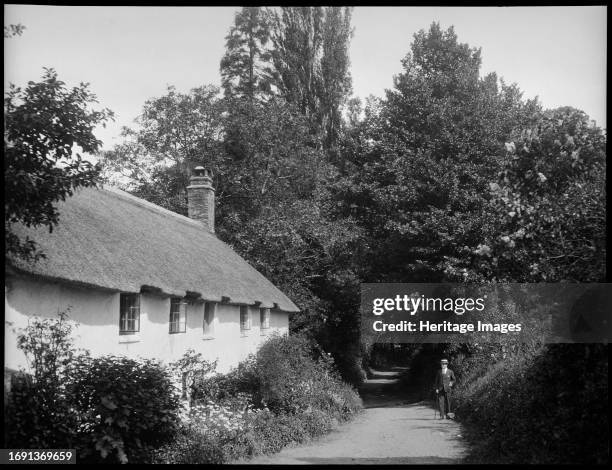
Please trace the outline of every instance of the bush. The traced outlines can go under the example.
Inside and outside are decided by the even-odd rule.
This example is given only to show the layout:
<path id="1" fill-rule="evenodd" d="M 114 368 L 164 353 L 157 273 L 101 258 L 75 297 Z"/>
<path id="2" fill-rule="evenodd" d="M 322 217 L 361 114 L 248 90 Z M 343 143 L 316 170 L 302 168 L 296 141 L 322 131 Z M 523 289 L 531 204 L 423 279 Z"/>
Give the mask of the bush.
<path id="1" fill-rule="evenodd" d="M 170 440 L 178 429 L 180 400 L 168 370 L 155 361 L 147 360 L 138 361 L 123 357 L 106 356 L 97 358 L 81 357 L 71 368 L 72 378 L 70 385 L 74 398 L 74 406 L 86 422 L 81 431 L 84 439 L 94 445 L 82 446 L 78 460 L 90 462 L 101 462 L 118 461 L 123 463 L 145 461 L 151 448 L 159 446 Z"/>
<path id="2" fill-rule="evenodd" d="M 151 459 L 154 463 L 199 464 L 220 464 L 227 463 L 261 454 L 276 453 L 286 446 L 293 443 L 301 443 L 329 432 L 333 425 L 333 420 L 323 412 L 316 410 L 309 412 L 289 415 L 285 414 L 277 415 L 268 410 L 258 410 L 246 416 L 241 427 L 223 425 L 218 421 L 213 424 L 209 423 L 205 426 L 197 426 L 198 420 L 192 421 L 181 429 L 175 441 L 154 451 Z"/>
<path id="3" fill-rule="evenodd" d="M 362 407 L 361 400 L 353 388 L 341 381 L 331 358 L 312 340 L 297 336 L 273 336 L 253 354 L 226 375 L 208 373 L 194 376 L 193 395 L 198 400 L 192 400 L 189 412 L 183 416 L 183 425 L 176 440 L 152 453 L 152 461 L 159 463 L 225 463 L 260 454 L 277 452 L 290 443 L 300 443 L 329 432 L 337 422 L 347 420 Z M 190 364 L 198 369 L 197 361 Z"/>
<path id="4" fill-rule="evenodd" d="M 272 336 L 255 354 L 250 356 L 225 376 L 217 375 L 199 378 L 194 386 L 194 394 L 203 400 L 210 400 L 225 405 L 243 396 L 242 406 L 251 404 L 260 409 L 267 407 L 276 414 L 295 414 L 313 410 L 321 410 L 340 421 L 347 419 L 362 407 L 360 398 L 352 387 L 341 380 L 330 355 L 326 353 L 312 340 L 300 335 Z"/>
<path id="5" fill-rule="evenodd" d="M 131 462 L 146 461 L 149 450 L 166 442 L 175 434 L 179 419 L 179 399 L 167 369 L 152 361 L 139 361 L 111 356 L 92 358 L 75 348 L 71 336 L 74 326 L 68 319 L 65 311 L 55 319 L 32 318 L 27 327 L 18 335 L 18 346 L 25 354 L 31 366 L 31 375 L 23 372 L 13 375 L 11 389 L 6 407 L 5 440 L 8 446 L 18 448 L 77 448 L 79 461 L 87 462 L 110 461 Z"/>
<path id="6" fill-rule="evenodd" d="M 215 394 L 216 390 L 214 381 L 203 382 L 209 375 L 215 371 L 217 365 L 217 361 L 208 361 L 203 358 L 201 353 L 197 353 L 192 349 L 188 349 L 180 359 L 170 364 L 171 370 L 175 371 L 176 378 L 182 385 L 182 389 L 181 398 L 189 398 L 190 402 L 192 403 L 200 399 L 205 399 Z M 206 383 L 214 387 L 210 390 L 207 390 Z"/>
<path id="7" fill-rule="evenodd" d="M 361 408 L 361 401 L 358 395 L 349 385 L 342 382 L 334 366 L 331 356 L 327 354 L 313 341 L 303 336 L 294 335 L 292 336 L 276 336 L 271 338 L 258 350 L 253 364 L 258 380 L 259 389 L 254 391 L 271 410 L 278 414 L 284 413 L 294 414 L 317 409 L 323 411 L 340 420 L 344 420 L 351 414 Z"/>
<path id="8" fill-rule="evenodd" d="M 111 356 L 92 358 L 87 354 L 76 354 L 69 337 L 72 328 L 62 314 L 58 320 L 37 320 L 21 335 L 20 346 L 33 359 L 34 375 L 18 374 L 13 377 L 13 389 L 9 397 L 5 430 L 6 442 L 15 448 L 75 448 L 82 463 L 224 463 L 262 453 L 277 452 L 291 442 L 299 443 L 328 432 L 337 422 L 347 420 L 362 407 L 361 400 L 353 388 L 342 382 L 331 358 L 313 341 L 301 336 L 274 336 L 226 376 L 214 373 L 216 364 L 207 361 L 191 350 L 173 366 L 190 395 L 189 408 L 181 413 L 179 393 L 173 382 L 170 370 L 154 361 Z"/>
<path id="9" fill-rule="evenodd" d="M 227 374 L 223 375 L 219 374 L 210 375 L 206 377 L 202 376 L 198 377 L 194 384 L 194 395 L 201 401 L 206 401 L 208 400 L 220 403 L 227 404 L 235 402 L 238 397 L 240 402 L 245 401 L 257 405 L 260 409 L 264 406 L 260 390 L 261 386 L 260 379 L 257 374 L 257 369 L 255 359 L 255 355 L 250 354 L 245 360 L 241 362 Z"/>
<path id="10" fill-rule="evenodd" d="M 31 373 L 20 372 L 11 376 L 11 389 L 5 409 L 5 443 L 7 447 L 24 448 L 73 448 L 77 438 L 77 430 L 80 419 L 71 406 L 71 395 L 66 385 L 70 377 L 66 370 L 77 351 L 71 337 L 75 325 L 69 321 L 67 311 L 59 313 L 57 319 L 32 317 L 27 327 L 21 331 L 17 338 L 18 347 L 24 352 L 30 365 Z"/>
<path id="11" fill-rule="evenodd" d="M 607 401 L 608 395 L 608 366 L 606 345 L 560 344 L 546 346 L 537 351 L 509 356 L 503 361 L 488 365 L 486 373 L 464 384 L 457 391 L 457 412 L 467 427 L 472 445 L 471 461 L 478 462 L 515 463 L 607 463 L 609 459 L 608 448 L 609 437 Z"/>
<path id="12" fill-rule="evenodd" d="M 178 432 L 173 442 L 151 452 L 151 462 L 161 464 L 221 464 L 226 462 L 221 439 L 217 436 L 211 435 L 196 429 L 185 427 Z"/>
<path id="13" fill-rule="evenodd" d="M 70 406 L 70 402 L 63 392 L 50 388 L 48 383 L 38 383 L 30 374 L 18 373 L 11 376 L 11 389 L 5 409 L 5 447 L 30 449 L 35 448 L 74 448 L 77 440 L 79 417 Z M 52 401 L 48 398 L 53 395 Z"/>

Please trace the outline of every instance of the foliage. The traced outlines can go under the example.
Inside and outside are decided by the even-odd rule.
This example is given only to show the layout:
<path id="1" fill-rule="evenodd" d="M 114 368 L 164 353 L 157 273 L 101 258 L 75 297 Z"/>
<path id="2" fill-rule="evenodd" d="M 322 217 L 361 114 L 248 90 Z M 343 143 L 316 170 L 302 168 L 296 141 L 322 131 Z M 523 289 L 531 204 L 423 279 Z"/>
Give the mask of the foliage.
<path id="1" fill-rule="evenodd" d="M 203 358 L 201 353 L 197 353 L 192 349 L 188 349 L 180 359 L 170 364 L 169 366 L 171 370 L 175 371 L 176 378 L 182 383 L 182 398 L 189 397 L 192 401 L 198 399 L 198 393 L 202 385 L 196 385 L 200 382 L 208 375 L 216 370 L 217 361 L 208 361 Z"/>
<path id="2" fill-rule="evenodd" d="M 222 83 L 226 97 L 245 98 L 252 103 L 255 99 L 271 95 L 270 84 L 264 71 L 269 67 L 270 53 L 266 48 L 270 35 L 270 29 L 266 12 L 259 7 L 244 7 L 235 15 L 234 22 L 226 39 L 226 52 L 221 61 L 220 67 L 222 79 Z"/>
<path id="3" fill-rule="evenodd" d="M 23 372 L 13 376 L 6 412 L 5 436 L 7 444 L 17 448 L 77 448 L 79 461 L 88 462 L 107 462 L 111 461 L 130 462 L 146 461 L 151 448 L 164 444 L 175 434 L 179 421 L 179 399 L 168 370 L 155 362 L 146 360 L 138 361 L 121 357 L 105 356 L 93 359 L 88 353 L 75 349 L 72 336 L 74 326 L 63 311 L 55 320 L 34 318 L 18 336 L 18 346 L 26 355 L 30 364 L 31 374 Z"/>
<path id="4" fill-rule="evenodd" d="M 203 89 L 195 89 L 185 96 L 170 90 L 168 95 L 148 102 L 143 113 L 141 130 L 125 132 L 130 139 L 104 155 L 106 181 L 124 181 L 123 187 L 135 195 L 185 215 L 187 211 L 186 193 L 191 165 L 202 164 L 213 172 L 216 204 L 216 233 L 300 305 L 302 312 L 294 317 L 293 330 L 309 330 L 329 347 L 337 342 L 338 335 L 350 335 L 350 342 L 358 341 L 350 324 L 355 312 L 354 298 L 358 288 L 358 277 L 354 269 L 361 252 L 359 229 L 350 219 L 331 221 L 327 218 L 327 201 L 322 190 L 335 175 L 335 170 L 310 134 L 308 121 L 293 106 L 277 98 L 254 102 L 228 97 L 221 104 L 213 94 L 199 96 Z M 208 122 L 215 132 L 208 137 L 197 127 Z M 194 135 L 176 140 L 175 128 Z M 215 114 L 215 118 L 202 118 L 206 113 Z M 334 329 L 330 334 L 324 333 L 328 326 Z M 167 142 L 163 149 L 159 142 Z"/>
<path id="5" fill-rule="evenodd" d="M 238 391 L 251 394 L 256 407 L 267 407 L 276 414 L 296 414 L 315 409 L 319 410 L 340 421 L 348 418 L 360 408 L 361 404 L 357 394 L 351 387 L 341 381 L 329 354 L 324 352 L 314 341 L 302 335 L 280 336 L 270 337 L 260 348 L 254 357 L 247 362 L 247 368 L 230 375 L 229 386 Z M 245 376 L 257 379 L 239 380 Z"/>
<path id="6" fill-rule="evenodd" d="M 185 427 L 181 429 L 172 443 L 165 445 L 151 452 L 151 460 L 153 463 L 168 464 L 221 464 L 226 462 L 222 444 L 219 440 L 218 436 L 209 435 L 197 429 Z"/>
<path id="7" fill-rule="evenodd" d="M 350 24 L 352 11 L 351 7 L 281 7 L 280 10 L 269 10 L 271 26 L 271 48 L 272 66 L 269 70 L 270 81 L 286 101 L 297 106 L 301 113 L 308 118 L 313 134 L 322 136 L 324 148 L 329 149 L 335 146 L 338 136 L 340 120 L 340 111 L 351 91 L 351 80 L 349 68 L 348 47 L 352 33 Z"/>
<path id="8" fill-rule="evenodd" d="M 59 312 L 57 319 L 32 317 L 27 326 L 17 337 L 17 345 L 24 353 L 29 363 L 31 375 L 23 371 L 11 377 L 11 391 L 8 397 L 6 412 L 5 435 L 6 445 L 18 448 L 72 448 L 77 440 L 77 430 L 81 420 L 71 405 L 72 396 L 67 384 L 70 363 L 77 353 L 71 334 L 75 326 L 69 321 L 67 312 Z"/>
<path id="9" fill-rule="evenodd" d="M 358 291 L 358 276 L 353 268 L 363 249 L 360 243 L 360 230 L 350 220 L 328 221 L 325 217 L 323 204 L 317 201 L 298 200 L 290 203 L 278 203 L 275 211 L 267 210 L 254 220 L 239 225 L 231 219 L 219 232 L 231 241 L 235 249 L 300 306 L 301 312 L 292 318 L 292 328 L 317 333 L 324 325 L 340 329 L 341 315 L 353 306 L 343 306 L 342 301 Z M 268 227 L 265 231 L 257 230 L 262 226 Z"/>
<path id="10" fill-rule="evenodd" d="M 427 32 L 421 31 L 415 35 L 411 53 L 403 61 L 404 71 L 394 79 L 395 86 L 382 101 L 370 100 L 364 121 L 351 131 L 342 154 L 346 160 L 341 165 L 343 176 L 333 185 L 332 194 L 337 203 L 335 211 L 338 216 L 351 216 L 368 231 L 372 250 L 366 261 L 373 282 L 438 282 L 444 280 L 465 280 L 464 260 L 470 256 L 469 247 L 476 247 L 481 240 L 482 229 L 493 221 L 486 211 L 488 184 L 500 169 L 500 160 L 496 156 L 507 135 L 520 123 L 529 121 L 538 108 L 535 102 L 523 102 L 516 86 L 499 85 L 494 73 L 479 79 L 480 52 L 458 42 L 452 27 L 443 32 L 435 22 Z"/>
<path id="11" fill-rule="evenodd" d="M 484 462 L 494 459 L 498 463 L 559 463 L 602 464 L 608 461 L 609 426 L 607 421 L 608 353 L 606 345 L 559 344 L 547 346 L 533 353 L 509 356 L 505 361 L 487 365 L 486 370 L 475 380 L 467 382 L 457 390 L 458 412 L 467 428 L 474 446 L 471 455 L 471 461 Z"/>
<path id="12" fill-rule="evenodd" d="M 585 113 L 571 108 L 559 108 L 543 114 L 535 125 L 516 134 L 505 146 L 508 159 L 497 181 L 491 183 L 491 211 L 497 223 L 486 233 L 476 252 L 475 270 L 483 277 L 500 281 L 513 280 L 517 282 L 556 282 L 563 281 L 602 282 L 605 278 L 606 236 L 606 200 L 605 179 L 606 137 L 601 129 L 591 125 Z"/>
<path id="13" fill-rule="evenodd" d="M 567 107 L 542 112 L 536 102 L 523 102 L 516 86 L 497 88 L 495 76 L 478 79 L 479 52 L 457 42 L 452 29 L 443 32 L 434 24 L 428 33 L 416 34 L 412 54 L 404 60 L 405 72 L 395 79 L 395 88 L 380 103 L 371 103 L 364 120 L 352 129 L 345 153 L 352 160 L 340 167 L 349 178 L 335 188 L 343 203 L 340 213 L 353 215 L 381 247 L 369 262 L 371 280 L 505 282 L 602 282 L 605 278 L 605 132 L 591 124 L 583 112 Z M 595 401 L 607 394 L 603 371 L 608 369 L 601 345 L 566 345 L 544 346 L 537 326 L 528 343 L 420 345 L 411 353 L 411 377 L 422 390 L 422 398 L 430 398 L 433 368 L 442 355 L 448 356 L 458 379 L 458 416 L 468 427 L 474 461 L 518 463 L 602 462 L 606 435 L 605 411 Z M 349 177 L 355 171 L 351 165 L 361 165 L 358 179 Z M 494 314 L 509 317 L 502 310 Z M 585 435 L 599 436 L 585 441 Z"/>
<path id="14" fill-rule="evenodd" d="M 194 387 L 204 387 L 188 411 L 182 414 L 182 427 L 175 440 L 152 452 L 152 461 L 159 463 L 227 463 L 259 454 L 277 452 L 290 443 L 300 443 L 329 432 L 336 422 L 349 420 L 361 407 L 361 402 L 353 389 L 340 381 L 331 358 L 312 341 L 302 336 L 272 336 L 255 354 L 250 356 L 227 375 L 209 375 L 198 380 Z"/>
<path id="15" fill-rule="evenodd" d="M 221 144 L 223 104 L 219 96 L 220 90 L 213 86 L 203 86 L 194 88 L 187 93 L 181 93 L 169 85 L 166 95 L 151 99 L 144 104 L 142 113 L 137 120 L 138 130 L 124 128 L 122 132 L 124 142 L 115 146 L 112 150 L 103 152 L 101 156 L 103 181 L 114 183 L 136 195 L 177 213 L 187 214 L 186 190 L 192 168 L 200 164 L 209 168 L 216 167 L 215 159 Z"/>
<path id="16" fill-rule="evenodd" d="M 321 129 L 327 129 L 328 143 L 339 138 L 341 125 L 341 109 L 350 91 L 348 48 L 351 31 L 351 8 L 284 8 L 276 10 L 247 7 L 238 12 L 227 39 L 226 52 L 221 64 L 226 96 L 220 100 L 214 87 L 200 87 L 184 95 L 171 88 L 165 96 L 149 100 L 144 106 L 137 130 L 124 130 L 126 141 L 103 155 L 105 181 L 116 183 L 133 194 L 173 211 L 187 216 L 186 194 L 191 168 L 200 164 L 212 171 L 215 190 L 215 233 L 295 300 L 301 308 L 291 330 L 307 330 L 330 348 L 341 335 L 358 348 L 354 320 L 356 312 L 354 294 L 358 288 L 357 259 L 361 251 L 359 229 L 350 219 L 329 221 L 327 201 L 323 194 L 336 173 L 322 148 Z M 344 373 L 355 368 L 352 360 L 340 358 L 343 374 L 358 379 L 359 371 Z M 296 98 L 303 91 L 308 94 L 313 108 Z M 317 37 L 311 51 L 302 41 Z M 308 55 L 313 61 L 305 63 L 294 54 Z M 344 351 L 338 347 L 333 353 L 339 357 Z M 312 74 L 312 83 L 306 84 L 308 74 Z M 293 84 L 291 77 L 300 78 Z"/>
<path id="17" fill-rule="evenodd" d="M 220 224 L 226 215 L 233 214 L 242 218 L 255 218 L 265 207 L 273 207 L 276 202 L 311 197 L 318 182 L 324 179 L 329 167 L 325 162 L 323 154 L 315 149 L 315 143 L 309 135 L 306 121 L 294 108 L 281 100 L 272 99 L 264 103 L 251 104 L 238 100 L 227 100 L 228 114 L 224 121 L 225 135 L 224 146 L 225 152 L 223 161 L 211 168 L 216 177 L 215 186 L 218 192 Z"/>
<path id="18" fill-rule="evenodd" d="M 143 462 L 151 448 L 164 444 L 172 437 L 178 424 L 179 399 L 168 370 L 155 361 L 147 360 L 135 360 L 123 357 L 104 356 L 97 358 L 84 357 L 74 363 L 71 373 L 72 378 L 70 385 L 75 400 L 74 405 L 87 424 L 82 431 L 95 448 L 87 447 L 83 448 L 79 460 L 94 462 Z"/>
<path id="19" fill-rule="evenodd" d="M 332 152 L 336 150 L 342 126 L 342 117 L 341 113 L 347 104 L 347 100 L 352 91 L 352 80 L 350 72 L 349 45 L 353 32 L 351 25 L 352 7 L 328 7 L 325 12 L 325 18 L 322 28 L 322 50 L 319 69 L 320 79 L 318 93 L 320 97 L 320 124 L 325 136 L 324 147 Z"/>
<path id="20" fill-rule="evenodd" d="M 214 111 L 217 132 L 206 152 L 188 164 L 202 164 L 214 170 L 217 205 L 217 234 L 295 301 L 302 311 L 291 318 L 291 330 L 313 336 L 333 357 L 344 378 L 358 384 L 362 377 L 359 338 L 359 283 L 364 282 L 480 282 L 601 281 L 605 275 L 605 132 L 589 125 L 587 115 L 571 108 L 543 111 L 536 100 L 524 100 L 517 85 L 508 85 L 493 73 L 480 77 L 481 51 L 460 42 L 452 27 L 443 31 L 437 23 L 416 34 L 399 74 L 383 99 L 369 97 L 364 104 L 347 100 L 351 88 L 347 50 L 351 34 L 350 9 L 317 7 L 287 7 L 273 10 L 245 9 L 239 13 L 227 39 L 227 52 L 222 65 L 228 79 L 225 97 Z M 191 434 L 175 447 L 177 453 L 211 455 L 209 462 L 281 447 L 284 433 L 300 439 L 295 423 L 308 413 L 342 416 L 341 407 L 354 408 L 349 389 L 326 383 L 326 361 L 299 346 L 278 340 L 225 376 L 211 374 L 197 378 L 193 395 L 235 413 L 269 404 L 270 412 L 255 414 L 267 437 L 260 447 L 246 426 L 241 433 Z M 418 345 L 405 350 L 421 387 L 430 387 L 432 364 L 444 353 L 450 358 L 465 396 L 477 388 L 491 406 L 504 408 L 502 389 L 540 383 L 530 371 L 530 361 L 563 356 L 557 348 L 542 349 L 538 330 L 527 344 L 482 344 Z M 190 169 L 155 161 L 156 141 L 173 141 L 164 113 L 158 113 L 150 127 L 164 131 L 125 150 L 134 157 L 129 167 L 153 174 L 131 190 L 160 205 L 185 213 L 184 189 Z M 492 432 L 484 439 L 491 450 L 518 429 L 500 426 L 507 434 Z M 180 122 L 193 119 L 188 105 L 173 115 Z M 499 393 L 485 392 L 488 383 L 500 385 Z M 583 423 L 570 407 L 563 406 L 578 422 Z M 347 111 L 347 119 L 341 123 L 340 112 Z M 501 310 L 492 313 L 498 317 L 507 315 Z M 474 421 L 485 430 L 486 421 Z"/>
<path id="21" fill-rule="evenodd" d="M 102 143 L 94 137 L 93 130 L 96 125 L 105 123 L 113 115 L 109 109 L 98 111 L 88 109 L 90 105 L 97 102 L 95 96 L 89 91 L 88 84 L 81 83 L 78 87 L 67 89 L 54 70 L 46 68 L 41 82 L 29 82 L 26 88 L 22 89 L 11 84 L 4 101 L 5 127 L 4 137 L 5 199 L 5 254 L 36 260 L 43 255 L 31 239 L 20 240 L 11 228 L 11 224 L 20 223 L 29 227 L 43 225 L 51 231 L 58 221 L 59 214 L 54 204 L 70 195 L 79 187 L 95 186 L 100 167 L 82 158 L 81 154 L 76 152 L 75 145 L 90 154 L 95 154 Z"/>
<path id="22" fill-rule="evenodd" d="M 250 354 L 226 375 L 217 377 L 213 379 L 217 384 L 216 394 L 203 397 L 215 400 L 224 400 L 247 395 L 249 401 L 261 404 L 261 394 L 259 393 L 260 385 L 260 380 L 257 375 L 255 355 Z"/>
<path id="23" fill-rule="evenodd" d="M 30 318 L 27 326 L 17 337 L 17 345 L 24 353 L 29 362 L 29 366 L 33 373 L 33 379 L 37 382 L 53 383 L 54 388 L 58 385 L 76 353 L 72 333 L 76 325 L 69 320 L 68 314 L 69 309 L 58 313 L 57 319 L 34 317 Z"/>
<path id="24" fill-rule="evenodd" d="M 333 426 L 332 418 L 324 412 L 319 410 L 313 410 L 311 411 L 288 415 L 287 414 L 275 415 L 270 412 L 264 412 L 256 415 L 252 424 L 252 434 L 256 445 L 254 453 L 256 454 L 260 453 L 267 454 L 279 452 L 283 448 L 292 443 L 302 443 L 314 437 L 320 436 L 329 432 Z"/>
<path id="25" fill-rule="evenodd" d="M 265 409 L 248 414 L 242 421 L 240 429 L 220 426 L 213 432 L 191 425 L 184 426 L 173 442 L 155 450 L 152 454 L 152 462 L 159 463 L 213 464 L 232 463 L 258 455 L 278 452 L 284 447 L 293 443 L 299 444 L 329 432 L 333 425 L 332 419 L 323 412 L 316 410 L 299 414 L 287 415 L 277 415 Z"/>

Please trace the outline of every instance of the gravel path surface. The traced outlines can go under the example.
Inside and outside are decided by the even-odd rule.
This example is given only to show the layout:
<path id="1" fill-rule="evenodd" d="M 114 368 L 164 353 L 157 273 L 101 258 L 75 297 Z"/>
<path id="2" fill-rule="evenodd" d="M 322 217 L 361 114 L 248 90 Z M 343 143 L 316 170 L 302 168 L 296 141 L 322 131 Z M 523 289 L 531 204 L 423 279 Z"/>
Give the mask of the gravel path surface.
<path id="1" fill-rule="evenodd" d="M 251 460 L 235 463 L 254 464 L 449 464 L 460 463 L 466 451 L 462 438 L 461 425 L 455 421 L 434 419 L 434 412 L 429 403 L 419 402 L 414 404 L 397 386 L 397 372 L 375 372 L 374 378 L 366 381 L 360 392 L 364 401 L 366 409 L 351 422 L 338 427 L 329 434 L 307 444 L 286 448 L 274 455 L 257 457 Z"/>

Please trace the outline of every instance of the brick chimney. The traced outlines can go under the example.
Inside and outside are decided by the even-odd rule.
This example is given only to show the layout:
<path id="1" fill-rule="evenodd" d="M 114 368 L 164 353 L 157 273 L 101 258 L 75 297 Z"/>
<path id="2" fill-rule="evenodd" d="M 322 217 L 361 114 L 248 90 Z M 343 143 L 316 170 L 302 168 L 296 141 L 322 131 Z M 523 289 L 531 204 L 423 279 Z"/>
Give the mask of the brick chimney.
<path id="1" fill-rule="evenodd" d="M 215 198 L 214 193 L 215 191 L 212 185 L 212 176 L 210 171 L 201 166 L 196 166 L 190 179 L 190 184 L 187 188 L 188 204 L 188 216 L 203 223 L 210 232 L 214 233 Z"/>

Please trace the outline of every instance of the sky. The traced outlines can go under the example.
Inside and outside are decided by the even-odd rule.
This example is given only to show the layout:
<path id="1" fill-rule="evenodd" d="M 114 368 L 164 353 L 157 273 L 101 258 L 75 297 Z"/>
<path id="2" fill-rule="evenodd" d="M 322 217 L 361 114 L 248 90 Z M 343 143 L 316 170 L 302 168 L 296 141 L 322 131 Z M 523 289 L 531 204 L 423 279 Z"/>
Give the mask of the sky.
<path id="1" fill-rule="evenodd" d="M 4 40 L 5 92 L 9 82 L 23 87 L 29 80 L 40 81 L 44 67 L 53 67 L 68 87 L 87 81 L 102 107 L 109 108 L 115 113 L 115 122 L 96 130 L 96 135 L 108 150 L 121 141 L 120 130 L 122 126 L 132 127 L 146 100 L 164 95 L 169 84 L 181 92 L 206 84 L 220 85 L 219 63 L 224 52 L 225 39 L 238 7 L 113 7 L 4 5 L 5 25 L 21 23 L 27 28 L 22 35 Z M 351 70 L 354 95 L 364 98 L 369 95 L 384 96 L 384 90 L 393 87 L 393 76 L 402 71 L 401 60 L 409 51 L 414 34 L 437 20 L 443 28 L 454 26 L 459 41 L 482 49 L 481 75 L 494 71 L 508 83 L 517 83 L 527 99 L 538 96 L 544 107 L 573 106 L 586 112 L 600 126 L 606 129 L 607 6 L 585 7 L 355 7 L 353 14 L 354 35 L 350 47 Z"/>

